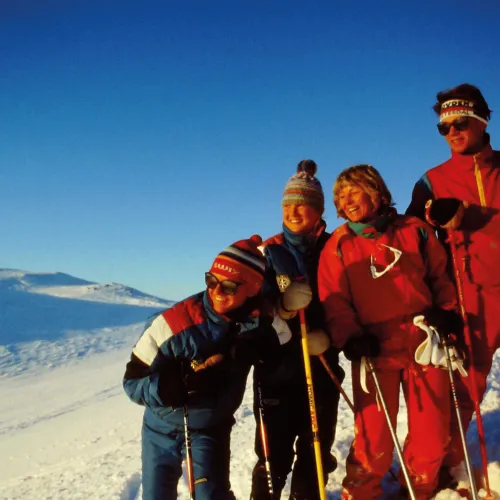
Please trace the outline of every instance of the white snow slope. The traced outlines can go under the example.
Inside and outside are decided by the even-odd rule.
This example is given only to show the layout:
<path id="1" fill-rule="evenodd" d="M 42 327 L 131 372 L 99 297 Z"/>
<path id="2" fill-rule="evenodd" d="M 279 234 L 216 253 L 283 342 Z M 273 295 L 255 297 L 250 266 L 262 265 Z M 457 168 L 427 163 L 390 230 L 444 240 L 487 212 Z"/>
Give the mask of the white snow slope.
<path id="1" fill-rule="evenodd" d="M 169 302 L 117 284 L 99 285 L 59 273 L 33 273 L 0 269 L 0 500 L 135 499 L 140 487 L 140 432 L 143 409 L 129 401 L 122 389 L 121 381 L 131 350 L 149 316 L 167 306 Z M 237 499 L 249 498 L 251 472 L 254 462 L 253 447 L 254 427 L 250 383 L 244 401 L 236 416 L 237 420 L 232 436 L 231 482 Z M 500 492 L 500 382 L 500 358 L 496 356 L 489 381 L 488 390 L 482 406 L 488 449 L 490 484 L 496 493 Z M 352 414 L 345 403 L 341 402 L 336 441 L 333 450 L 339 461 L 339 468 L 330 477 L 327 487 L 329 499 L 338 499 L 345 470 L 345 460 L 352 438 Z M 480 458 L 474 422 L 467 436 L 475 466 L 480 467 Z M 398 436 L 402 443 L 406 431 L 407 422 L 403 402 L 398 422 Z M 459 500 L 455 492 L 445 491 L 436 496 L 438 500 Z M 180 482 L 178 498 L 188 498 L 186 483 Z M 344 387 L 350 395 L 351 383 L 347 362 L 344 362 L 347 375 Z M 394 491 L 395 485 L 388 479 L 385 483 L 386 498 Z M 288 498 L 288 485 L 282 497 Z"/>

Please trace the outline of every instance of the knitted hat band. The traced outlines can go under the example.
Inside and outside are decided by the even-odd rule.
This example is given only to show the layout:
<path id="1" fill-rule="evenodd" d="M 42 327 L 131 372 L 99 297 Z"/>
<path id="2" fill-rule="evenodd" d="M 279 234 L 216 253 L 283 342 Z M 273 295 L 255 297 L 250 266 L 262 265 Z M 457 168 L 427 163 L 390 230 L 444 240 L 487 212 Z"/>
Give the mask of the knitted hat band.
<path id="1" fill-rule="evenodd" d="M 255 235 L 247 240 L 240 240 L 224 250 L 216 257 L 209 271 L 233 280 L 247 282 L 263 281 L 266 265 L 264 256 L 258 247 L 262 244 L 261 236 Z"/>

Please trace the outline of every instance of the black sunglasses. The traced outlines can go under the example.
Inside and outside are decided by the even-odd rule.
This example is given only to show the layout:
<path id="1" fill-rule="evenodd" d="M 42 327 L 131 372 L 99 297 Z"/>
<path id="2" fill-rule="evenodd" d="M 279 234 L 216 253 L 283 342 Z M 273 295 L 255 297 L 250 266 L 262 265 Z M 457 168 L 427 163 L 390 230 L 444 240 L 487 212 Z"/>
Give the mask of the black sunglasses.
<path id="1" fill-rule="evenodd" d="M 469 117 L 461 117 L 451 122 L 439 122 L 437 125 L 438 130 L 441 135 L 444 136 L 448 135 L 452 126 L 458 131 L 463 131 L 468 129 L 469 125 Z"/>
<path id="2" fill-rule="evenodd" d="M 238 287 L 244 283 L 235 282 L 231 280 L 223 280 L 221 281 L 215 276 L 209 272 L 205 272 L 205 281 L 207 288 L 211 289 L 215 289 L 219 284 L 223 294 L 233 296 L 237 293 Z"/>

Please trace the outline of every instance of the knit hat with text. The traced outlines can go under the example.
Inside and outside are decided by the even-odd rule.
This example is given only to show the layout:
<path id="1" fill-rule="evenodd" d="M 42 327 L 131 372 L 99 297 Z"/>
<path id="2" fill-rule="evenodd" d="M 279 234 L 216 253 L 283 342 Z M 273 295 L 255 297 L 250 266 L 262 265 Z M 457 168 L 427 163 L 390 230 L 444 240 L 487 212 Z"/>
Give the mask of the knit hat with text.
<path id="1" fill-rule="evenodd" d="M 249 283 L 262 282 L 264 276 L 266 265 L 265 257 L 258 247 L 262 244 L 262 238 L 258 235 L 253 235 L 249 239 L 237 241 L 220 253 L 215 259 L 209 272 L 224 276 L 228 279 L 236 281 L 241 281 Z"/>
<path id="2" fill-rule="evenodd" d="M 285 187 L 282 200 L 282 206 L 295 204 L 299 204 L 312 206 L 321 213 L 324 211 L 324 193 L 320 182 L 315 176 L 317 169 L 317 164 L 312 160 L 303 160 L 297 164 L 297 173 L 290 178 Z"/>

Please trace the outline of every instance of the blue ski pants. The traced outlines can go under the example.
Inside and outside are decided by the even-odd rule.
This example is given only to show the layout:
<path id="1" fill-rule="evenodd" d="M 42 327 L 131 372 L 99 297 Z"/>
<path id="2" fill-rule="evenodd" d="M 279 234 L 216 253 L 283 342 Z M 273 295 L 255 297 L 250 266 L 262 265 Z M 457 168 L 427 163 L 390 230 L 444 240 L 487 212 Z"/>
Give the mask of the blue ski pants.
<path id="1" fill-rule="evenodd" d="M 159 432 L 144 423 L 142 431 L 142 476 L 143 500 L 177 500 L 177 486 L 182 474 L 182 464 L 185 454 L 185 441 L 183 429 L 172 430 L 171 432 Z M 236 500 L 230 488 L 229 473 L 230 447 L 230 435 L 234 420 L 211 428 L 198 430 L 190 430 L 196 496 L 197 500 Z"/>

